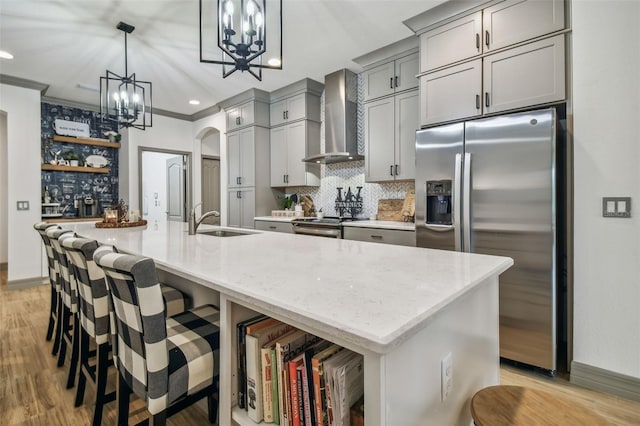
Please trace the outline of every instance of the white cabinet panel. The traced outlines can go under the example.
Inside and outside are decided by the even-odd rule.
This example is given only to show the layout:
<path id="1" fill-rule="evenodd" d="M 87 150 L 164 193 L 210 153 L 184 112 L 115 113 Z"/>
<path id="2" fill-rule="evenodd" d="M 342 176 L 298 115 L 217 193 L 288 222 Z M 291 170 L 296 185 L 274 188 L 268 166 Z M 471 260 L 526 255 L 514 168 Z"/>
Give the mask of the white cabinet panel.
<path id="1" fill-rule="evenodd" d="M 274 126 L 282 124 L 286 122 L 286 112 L 287 104 L 286 99 L 276 102 L 270 104 L 270 122 L 271 126 Z"/>
<path id="2" fill-rule="evenodd" d="M 305 163 L 301 161 L 305 157 L 319 153 L 320 135 L 320 124 L 309 120 L 302 120 L 287 125 L 274 128 L 270 130 L 271 148 L 270 152 L 271 164 L 270 184 L 274 187 L 297 186 L 318 186 L 320 177 L 320 167 L 316 164 Z"/>
<path id="3" fill-rule="evenodd" d="M 481 41 L 482 27 L 482 11 L 470 15 L 459 19 L 424 33 L 420 37 L 420 71 L 424 72 L 476 56 L 482 53 L 482 45 Z"/>
<path id="4" fill-rule="evenodd" d="M 421 126 L 452 120 L 476 116 L 482 113 L 480 98 L 482 91 L 482 59 L 477 60 L 451 67 L 429 74 L 421 76 L 420 81 L 420 122 Z"/>
<path id="5" fill-rule="evenodd" d="M 416 75 L 418 74 L 419 66 L 419 58 L 417 54 L 414 54 L 395 60 L 395 72 L 394 83 L 396 92 L 417 88 L 419 83 Z"/>
<path id="6" fill-rule="evenodd" d="M 365 104 L 364 134 L 365 140 L 365 181 L 385 181 L 394 180 L 393 170 L 394 160 L 394 139 L 395 135 L 394 116 L 394 110 L 395 106 L 394 97 L 382 99 Z"/>
<path id="7" fill-rule="evenodd" d="M 563 29 L 565 25 L 563 0 L 508 0 L 483 10 L 483 40 L 485 52 L 491 51 L 556 31 Z"/>
<path id="8" fill-rule="evenodd" d="M 484 106 L 486 113 L 495 112 L 561 100 L 565 99 L 565 81 L 564 34 L 555 37 L 528 44 L 491 55 L 484 58 L 483 82 L 485 90 Z"/>
<path id="9" fill-rule="evenodd" d="M 274 128 L 270 130 L 270 159 L 271 163 L 270 172 L 270 185 L 276 187 L 286 185 L 287 163 L 287 150 L 288 152 L 286 132 L 287 130 L 286 126 Z"/>
<path id="10" fill-rule="evenodd" d="M 287 155 L 287 186 L 300 186 L 307 185 L 306 172 L 307 163 L 300 161 L 306 157 L 307 125 L 307 121 L 300 121 L 287 126 L 287 144 L 288 148 Z"/>
<path id="11" fill-rule="evenodd" d="M 255 185 L 255 147 L 254 128 L 252 127 L 227 134 L 228 154 L 228 187 L 247 187 Z"/>
<path id="12" fill-rule="evenodd" d="M 417 90 L 405 93 L 395 96 L 395 160 L 394 171 L 395 179 L 415 179 L 415 133 L 419 126 L 419 95 Z"/>
<path id="13" fill-rule="evenodd" d="M 287 99 L 286 120 L 290 121 L 302 119 L 306 117 L 306 95 L 307 94 L 303 93 Z"/>
<path id="14" fill-rule="evenodd" d="M 381 65 L 364 72 L 363 74 L 364 94 L 364 101 L 365 101 L 392 94 L 394 93 L 394 61 Z"/>

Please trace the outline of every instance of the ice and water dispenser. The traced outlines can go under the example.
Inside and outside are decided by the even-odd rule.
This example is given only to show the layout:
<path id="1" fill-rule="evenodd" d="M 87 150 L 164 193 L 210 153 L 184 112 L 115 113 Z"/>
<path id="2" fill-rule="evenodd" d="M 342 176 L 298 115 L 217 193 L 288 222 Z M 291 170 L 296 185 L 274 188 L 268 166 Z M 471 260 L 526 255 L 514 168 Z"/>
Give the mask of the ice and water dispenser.
<path id="1" fill-rule="evenodd" d="M 439 180 L 437 181 L 427 181 L 426 186 L 426 223 L 432 225 L 452 225 L 452 180 Z"/>

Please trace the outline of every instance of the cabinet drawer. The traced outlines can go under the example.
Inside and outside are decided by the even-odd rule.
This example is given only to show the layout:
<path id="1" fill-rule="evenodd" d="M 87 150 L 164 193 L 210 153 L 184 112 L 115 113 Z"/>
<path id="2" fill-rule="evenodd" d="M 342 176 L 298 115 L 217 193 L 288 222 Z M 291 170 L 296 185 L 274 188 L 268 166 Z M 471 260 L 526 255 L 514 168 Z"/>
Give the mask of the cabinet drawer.
<path id="1" fill-rule="evenodd" d="M 293 233 L 293 229 L 290 222 L 277 222 L 271 221 L 255 220 L 255 229 L 265 231 L 277 232 L 288 233 Z"/>
<path id="2" fill-rule="evenodd" d="M 385 229 L 369 228 L 344 227 L 344 239 L 351 240 L 374 242 L 389 244 L 408 246 L 415 246 L 416 242 L 415 231 L 410 231 Z"/>

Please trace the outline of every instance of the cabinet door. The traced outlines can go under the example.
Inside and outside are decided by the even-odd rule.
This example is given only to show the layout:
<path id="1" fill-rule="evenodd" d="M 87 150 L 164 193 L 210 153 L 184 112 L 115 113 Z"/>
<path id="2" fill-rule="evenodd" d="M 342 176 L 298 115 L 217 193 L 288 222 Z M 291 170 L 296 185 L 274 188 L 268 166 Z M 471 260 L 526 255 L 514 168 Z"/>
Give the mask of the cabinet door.
<path id="1" fill-rule="evenodd" d="M 306 96 L 305 92 L 287 99 L 287 104 L 286 117 L 287 121 L 297 120 L 302 119 L 306 117 Z"/>
<path id="2" fill-rule="evenodd" d="M 239 127 L 240 125 L 240 109 L 238 108 L 232 108 L 234 109 L 230 109 L 226 112 L 227 122 L 227 131 L 231 131 Z"/>
<path id="3" fill-rule="evenodd" d="M 255 186 L 255 146 L 254 127 L 239 131 L 239 160 L 240 158 L 239 175 L 240 179 L 238 184 L 242 187 L 248 187 Z"/>
<path id="4" fill-rule="evenodd" d="M 395 156 L 394 173 L 395 179 L 415 179 L 415 133 L 419 126 L 419 95 L 417 90 L 397 95 L 395 96 Z"/>
<path id="5" fill-rule="evenodd" d="M 480 115 L 482 111 L 480 99 L 482 91 L 482 60 L 478 59 L 473 61 L 455 66 L 420 77 L 420 122 L 421 126 L 452 120 L 471 117 Z"/>
<path id="6" fill-rule="evenodd" d="M 419 82 L 416 76 L 419 70 L 419 57 L 417 53 L 399 59 L 395 61 L 395 71 L 394 84 L 396 92 L 410 89 L 418 87 Z"/>
<path id="7" fill-rule="evenodd" d="M 306 157 L 306 140 L 307 134 L 305 121 L 300 121 L 286 126 L 287 130 L 287 186 L 300 186 L 307 185 L 306 172 L 306 164 L 300 160 Z"/>
<path id="8" fill-rule="evenodd" d="M 251 101 L 246 103 L 239 106 L 240 113 L 240 126 L 244 126 L 254 124 L 255 119 L 254 108 L 254 102 Z"/>
<path id="9" fill-rule="evenodd" d="M 484 57 L 483 85 L 485 90 L 484 103 L 485 112 L 489 113 L 562 100 L 565 98 L 565 78 L 564 35 L 560 35 L 555 37 L 532 43 Z"/>
<path id="10" fill-rule="evenodd" d="M 387 229 L 367 228 L 359 228 L 346 226 L 344 229 L 344 239 L 360 241 L 376 242 L 381 243 L 416 247 L 416 239 L 414 231 L 408 231 Z"/>
<path id="11" fill-rule="evenodd" d="M 463 60 L 478 55 L 482 53 L 482 44 L 481 40 L 482 28 L 482 12 L 478 12 L 464 17 L 424 33 L 420 37 L 420 50 L 421 54 L 420 63 L 420 72 L 425 72 Z"/>
<path id="12" fill-rule="evenodd" d="M 365 181 L 394 181 L 394 139 L 395 135 L 394 116 L 394 97 L 391 97 L 365 104 L 365 120 L 364 124 L 365 150 Z"/>
<path id="13" fill-rule="evenodd" d="M 394 62 L 391 62 L 378 66 L 363 73 L 364 81 L 364 101 L 373 99 L 394 93 Z"/>
<path id="14" fill-rule="evenodd" d="M 241 221 L 241 196 L 239 190 L 228 190 L 228 215 L 227 222 L 228 226 L 233 227 L 240 227 Z"/>
<path id="15" fill-rule="evenodd" d="M 241 207 L 240 218 L 240 227 L 245 228 L 253 229 L 255 227 L 254 223 L 255 213 L 255 188 L 245 188 L 240 191 L 240 203 Z"/>
<path id="16" fill-rule="evenodd" d="M 227 133 L 228 171 L 228 187 L 238 187 L 240 180 L 240 160 L 241 156 L 240 151 L 240 132 Z"/>
<path id="17" fill-rule="evenodd" d="M 494 50 L 563 29 L 565 25 L 564 18 L 564 0 L 508 0 L 483 10 L 483 40 L 485 52 Z"/>
<path id="18" fill-rule="evenodd" d="M 287 157 L 288 153 L 287 146 L 287 139 L 286 134 L 287 130 L 287 126 L 281 126 L 270 130 L 270 184 L 274 187 L 279 187 L 286 186 L 287 162 Z"/>
<path id="19" fill-rule="evenodd" d="M 287 99 L 272 103 L 270 106 L 270 122 L 271 126 L 274 126 L 282 124 L 286 122 L 285 113 L 286 109 Z"/>

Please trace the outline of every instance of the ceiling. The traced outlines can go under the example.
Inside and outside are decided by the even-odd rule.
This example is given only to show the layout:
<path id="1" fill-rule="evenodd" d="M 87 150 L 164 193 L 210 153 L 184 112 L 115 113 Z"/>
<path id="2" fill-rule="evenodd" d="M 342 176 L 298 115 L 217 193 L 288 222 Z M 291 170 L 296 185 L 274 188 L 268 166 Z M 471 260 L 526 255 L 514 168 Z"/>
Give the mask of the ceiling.
<path id="1" fill-rule="evenodd" d="M 95 105 L 99 104 L 99 78 L 108 70 L 124 75 L 124 34 L 115 28 L 120 20 L 137 27 L 128 38 L 129 73 L 135 72 L 138 79 L 153 82 L 153 106 L 164 110 L 191 115 L 252 87 L 271 91 L 306 77 L 322 82 L 325 74 L 345 67 L 357 72 L 361 70 L 351 59 L 412 35 L 402 21 L 439 4 L 444 0 L 283 0 L 283 70 L 264 70 L 262 83 L 247 73 L 237 72 L 223 80 L 221 65 L 199 63 L 199 0 L 0 0 L 0 49 L 15 55 L 13 60 L 0 59 L 0 74 L 35 81 L 49 85 L 46 96 Z M 190 99 L 199 99 L 200 105 L 193 106 L 188 103 Z"/>

